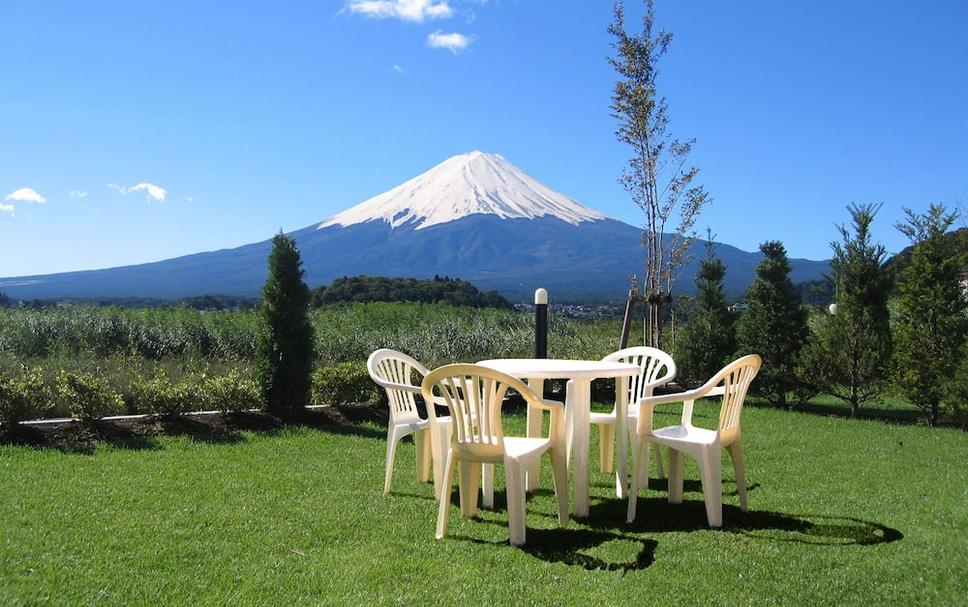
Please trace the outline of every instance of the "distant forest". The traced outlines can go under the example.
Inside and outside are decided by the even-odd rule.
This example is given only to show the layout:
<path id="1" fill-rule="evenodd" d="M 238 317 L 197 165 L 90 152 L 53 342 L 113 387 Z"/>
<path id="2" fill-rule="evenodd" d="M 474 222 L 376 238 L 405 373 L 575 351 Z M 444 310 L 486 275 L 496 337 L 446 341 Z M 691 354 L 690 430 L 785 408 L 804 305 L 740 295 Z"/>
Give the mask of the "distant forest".
<path id="1" fill-rule="evenodd" d="M 356 276 L 336 279 L 328 286 L 320 286 L 313 290 L 313 305 L 317 307 L 329 304 L 345 302 L 406 302 L 441 303 L 456 306 L 504 308 L 510 308 L 511 304 L 496 291 L 482 292 L 470 283 L 462 280 L 436 276 L 431 279 L 396 278 L 373 276 Z"/>

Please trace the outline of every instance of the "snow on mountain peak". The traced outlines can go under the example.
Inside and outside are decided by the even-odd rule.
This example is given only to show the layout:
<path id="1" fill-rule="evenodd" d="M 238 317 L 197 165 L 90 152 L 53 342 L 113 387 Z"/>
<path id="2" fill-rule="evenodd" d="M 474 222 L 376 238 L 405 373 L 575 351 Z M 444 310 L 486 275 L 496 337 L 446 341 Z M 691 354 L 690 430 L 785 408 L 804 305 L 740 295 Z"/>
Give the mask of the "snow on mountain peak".
<path id="1" fill-rule="evenodd" d="M 452 157 L 420 175 L 388 191 L 334 215 L 317 227 L 322 228 L 333 225 L 347 226 L 374 220 L 386 221 L 393 228 L 413 222 L 418 230 L 434 225 L 445 223 L 473 214 L 490 214 L 505 218 L 532 218 L 551 216 L 572 224 L 605 219 L 605 216 L 560 193 L 553 191 L 508 162 L 500 155 L 475 151 Z"/>

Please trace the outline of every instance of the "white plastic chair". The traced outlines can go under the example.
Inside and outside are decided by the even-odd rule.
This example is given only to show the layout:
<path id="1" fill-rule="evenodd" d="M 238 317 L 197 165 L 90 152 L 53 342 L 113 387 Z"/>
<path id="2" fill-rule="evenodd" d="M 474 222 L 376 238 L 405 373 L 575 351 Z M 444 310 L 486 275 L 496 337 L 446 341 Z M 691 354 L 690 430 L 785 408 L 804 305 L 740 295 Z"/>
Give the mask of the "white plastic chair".
<path id="1" fill-rule="evenodd" d="M 445 450 L 449 440 L 450 420 L 446 417 L 437 418 L 433 406 L 427 402 L 428 419 L 420 418 L 415 398 L 421 391 L 419 384 L 412 383 L 416 374 L 418 383 L 429 373 L 427 369 L 412 357 L 392 349 L 380 349 L 373 352 L 367 360 L 367 369 L 374 382 L 385 389 L 389 405 L 390 416 L 388 428 L 384 493 L 390 492 L 396 446 L 406 436 L 413 435 L 417 453 L 417 477 L 419 482 L 428 482 L 431 463 L 434 470 L 435 496 L 439 494 L 441 478 L 446 457 Z"/>
<path id="2" fill-rule="evenodd" d="M 478 491 L 482 466 L 490 464 L 503 464 L 505 471 L 510 544 L 518 546 L 525 544 L 525 470 L 546 452 L 550 454 L 558 507 L 559 524 L 564 527 L 568 520 L 567 491 L 567 469 L 564 427 L 564 403 L 541 399 L 521 381 L 505 374 L 482 366 L 458 364 L 441 367 L 429 373 L 422 382 L 422 395 L 427 402 L 437 399 L 448 406 L 452 428 L 451 446 L 444 469 L 436 537 L 442 540 L 446 530 L 454 468 L 459 462 L 460 468 L 459 492 L 462 516 L 471 517 L 476 513 Z M 519 392 L 529 405 L 552 413 L 549 437 L 508 437 L 504 435 L 501 416 L 502 405 L 509 388 Z"/>
<path id="3" fill-rule="evenodd" d="M 668 353 L 655 348 L 644 346 L 624 348 L 601 359 L 610 362 L 622 362 L 637 365 L 640 369 L 639 375 L 628 379 L 628 410 L 630 443 L 634 445 L 640 399 L 652 396 L 654 388 L 661 386 L 673 380 L 677 370 L 674 360 Z M 616 418 L 616 410 L 614 406 L 610 413 L 591 412 L 589 421 L 598 428 L 600 439 L 600 467 L 602 472 L 608 474 L 613 473 Z M 665 477 L 661 457 L 657 457 L 658 478 Z M 648 472 L 646 467 L 643 472 L 646 485 Z"/>
<path id="4" fill-rule="evenodd" d="M 700 388 L 688 392 L 643 398 L 640 402 L 638 429 L 633 449 L 632 485 L 629 495 L 627 521 L 631 523 L 635 520 L 640 481 L 638 472 L 642 466 L 648 467 L 649 447 L 651 443 L 668 446 L 670 454 L 668 489 L 669 503 L 681 503 L 683 491 L 683 453 L 693 456 L 699 464 L 708 524 L 711 527 L 722 527 L 722 485 L 720 449 L 724 448 L 729 452 L 733 463 L 741 507 L 744 512 L 748 510 L 740 419 L 740 415 L 749 386 L 763 363 L 759 355 L 746 355 L 730 363 Z M 698 399 L 721 395 L 723 397 L 717 430 L 693 427 L 692 416 L 694 402 Z M 656 405 L 683 402 L 681 424 L 657 429 L 652 428 L 653 409 Z"/>

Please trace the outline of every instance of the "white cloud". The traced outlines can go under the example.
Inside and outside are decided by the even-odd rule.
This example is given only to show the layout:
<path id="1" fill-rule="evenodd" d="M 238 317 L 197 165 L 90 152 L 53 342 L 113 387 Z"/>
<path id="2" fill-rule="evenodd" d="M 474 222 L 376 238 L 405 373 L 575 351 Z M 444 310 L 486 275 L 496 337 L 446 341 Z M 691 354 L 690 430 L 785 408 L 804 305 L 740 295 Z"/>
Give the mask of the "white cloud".
<path id="1" fill-rule="evenodd" d="M 88 192 L 71 190 L 68 195 L 70 199 L 74 201 L 78 201 L 88 196 Z"/>
<path id="2" fill-rule="evenodd" d="M 438 30 L 428 35 L 427 40 L 427 44 L 432 48 L 440 48 L 447 49 L 455 54 L 467 48 L 472 43 L 472 38 L 456 32 L 446 33 L 440 30 Z"/>
<path id="3" fill-rule="evenodd" d="M 194 197 L 192 196 L 186 195 L 185 198 L 186 202 L 190 203 L 194 203 L 195 201 Z"/>
<path id="4" fill-rule="evenodd" d="M 395 63 L 392 67 L 392 69 L 395 73 L 400 74 L 404 73 L 404 69 L 399 65 Z"/>
<path id="5" fill-rule="evenodd" d="M 30 188 L 21 188 L 5 196 L 3 200 L 25 202 L 31 202 L 39 204 L 43 204 L 46 203 L 46 199 L 37 192 Z"/>
<path id="6" fill-rule="evenodd" d="M 413 22 L 422 22 L 428 19 L 449 18 L 454 15 L 454 11 L 447 0 L 347 0 L 345 8 L 349 12 L 379 19 L 392 18 Z"/>
<path id="7" fill-rule="evenodd" d="M 15 208 L 13 205 L 5 204 L 0 203 L 0 212 L 9 213 L 11 218 L 15 218 Z"/>
<path id="8" fill-rule="evenodd" d="M 159 202 L 164 202 L 168 192 L 160 186 L 144 182 L 129 187 L 125 187 L 115 184 L 108 184 L 107 187 L 114 189 L 121 193 L 126 195 L 130 193 L 142 191 L 146 193 L 147 199 Z"/>

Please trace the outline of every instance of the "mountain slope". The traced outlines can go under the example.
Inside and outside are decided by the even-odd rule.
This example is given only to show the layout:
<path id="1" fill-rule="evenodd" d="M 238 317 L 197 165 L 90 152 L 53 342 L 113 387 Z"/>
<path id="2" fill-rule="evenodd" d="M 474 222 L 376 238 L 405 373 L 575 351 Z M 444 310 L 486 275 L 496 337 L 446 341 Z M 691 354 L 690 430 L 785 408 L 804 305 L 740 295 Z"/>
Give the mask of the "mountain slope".
<path id="1" fill-rule="evenodd" d="M 302 253 L 308 283 L 313 287 L 339 277 L 363 274 L 423 278 L 439 274 L 467 280 L 484 290 L 497 290 L 513 301 L 527 301 L 537 286 L 547 287 L 556 301 L 605 301 L 623 298 L 632 272 L 641 275 L 644 259 L 640 229 L 609 218 L 541 185 L 499 156 L 476 152 L 455 157 L 402 185 L 319 223 L 292 233 Z M 257 295 L 265 277 L 269 240 L 230 249 L 196 254 L 153 263 L 109 269 L 0 280 L 0 290 L 16 298 L 39 298 L 131 296 L 173 298 L 209 293 L 249 296 Z M 726 290 L 736 295 L 750 283 L 761 254 L 745 252 L 725 244 L 717 244 L 717 252 L 727 266 Z M 820 278 L 828 268 L 827 262 L 791 259 L 794 282 Z M 676 288 L 678 292 L 692 292 L 696 262 L 683 270 Z M 697 261 L 705 252 L 698 242 L 690 253 Z"/>

